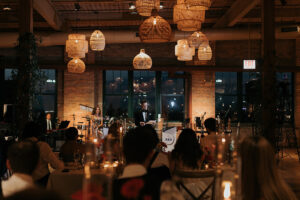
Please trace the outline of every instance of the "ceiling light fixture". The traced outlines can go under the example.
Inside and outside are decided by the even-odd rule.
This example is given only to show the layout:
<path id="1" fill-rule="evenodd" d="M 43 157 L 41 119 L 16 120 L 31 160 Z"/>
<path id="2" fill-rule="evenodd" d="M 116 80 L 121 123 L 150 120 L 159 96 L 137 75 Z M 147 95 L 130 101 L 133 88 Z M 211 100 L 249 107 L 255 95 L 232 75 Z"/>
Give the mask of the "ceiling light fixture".
<path id="1" fill-rule="evenodd" d="M 3 8 L 3 11 L 10 11 L 12 9 L 9 5 L 5 5 Z"/>
<path id="2" fill-rule="evenodd" d="M 133 3 L 129 3 L 129 10 L 135 10 L 136 8 L 134 4 Z"/>
<path id="3" fill-rule="evenodd" d="M 164 7 L 163 2 L 160 2 L 160 9 L 163 9 Z"/>

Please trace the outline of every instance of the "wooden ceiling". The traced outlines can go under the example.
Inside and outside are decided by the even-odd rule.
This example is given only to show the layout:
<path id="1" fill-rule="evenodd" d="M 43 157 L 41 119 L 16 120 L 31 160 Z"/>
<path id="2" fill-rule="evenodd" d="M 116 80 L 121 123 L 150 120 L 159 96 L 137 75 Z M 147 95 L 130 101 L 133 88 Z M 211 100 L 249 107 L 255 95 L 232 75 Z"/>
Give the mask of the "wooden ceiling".
<path id="1" fill-rule="evenodd" d="M 94 0 L 34 0 L 34 27 L 35 31 L 68 31 L 76 29 L 91 30 L 97 27 L 104 29 L 137 29 L 138 27 L 145 18 L 133 13 L 129 8 L 129 4 L 136 2 L 125 0 Z M 247 26 L 250 24 L 259 24 L 261 20 L 260 5 L 260 0 L 213 0 L 212 6 L 206 13 L 206 19 L 203 28 L 219 28 L 237 26 Z M 19 9 L 18 0 L 1 0 L 0 5 L 0 32 L 13 31 L 18 31 L 18 11 Z M 282 5 L 280 0 L 276 0 L 276 22 L 279 24 L 295 24 L 300 23 L 300 0 L 286 0 L 286 5 Z M 164 8 L 158 13 L 170 22 L 174 28 L 176 27 L 173 23 L 173 7 L 177 0 L 160 0 L 163 4 Z M 74 3 L 79 3 L 80 7 L 80 11 L 75 11 Z M 6 11 L 2 9 L 8 5 L 12 10 Z"/>

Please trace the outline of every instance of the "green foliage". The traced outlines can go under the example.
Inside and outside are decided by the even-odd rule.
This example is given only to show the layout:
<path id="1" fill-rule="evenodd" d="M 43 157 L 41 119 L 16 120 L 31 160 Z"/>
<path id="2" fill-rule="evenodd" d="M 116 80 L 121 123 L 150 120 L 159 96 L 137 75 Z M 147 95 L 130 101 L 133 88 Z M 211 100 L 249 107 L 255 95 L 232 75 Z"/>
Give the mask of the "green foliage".
<path id="1" fill-rule="evenodd" d="M 19 42 L 17 47 L 18 53 L 18 69 L 14 70 L 12 75 L 14 80 L 15 80 L 17 85 L 16 98 L 16 109 L 17 107 L 16 119 L 17 127 L 22 128 L 27 121 L 32 120 L 32 107 L 34 96 L 39 93 L 39 88 L 41 88 L 41 84 L 44 83 L 43 79 L 45 79 L 45 75 L 41 71 L 38 65 L 36 40 L 33 33 L 26 33 L 18 38 Z"/>

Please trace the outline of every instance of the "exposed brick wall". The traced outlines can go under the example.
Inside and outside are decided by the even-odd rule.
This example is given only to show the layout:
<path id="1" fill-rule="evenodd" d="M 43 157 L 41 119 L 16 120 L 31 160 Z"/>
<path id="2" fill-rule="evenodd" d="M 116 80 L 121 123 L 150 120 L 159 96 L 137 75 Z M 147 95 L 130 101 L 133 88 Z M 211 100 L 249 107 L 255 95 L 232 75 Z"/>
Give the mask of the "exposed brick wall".
<path id="1" fill-rule="evenodd" d="M 64 70 L 58 70 L 57 73 L 57 118 L 61 120 L 62 119 L 64 118 Z"/>
<path id="2" fill-rule="evenodd" d="M 215 73 L 213 72 L 202 72 L 196 71 L 192 73 L 191 80 L 191 91 L 190 98 L 191 96 L 190 107 L 190 112 L 191 122 L 194 122 L 195 117 L 197 116 L 201 116 L 206 112 L 205 118 L 211 117 L 215 117 Z"/>
<path id="3" fill-rule="evenodd" d="M 94 107 L 97 105 L 102 106 L 102 71 L 95 69 L 87 69 L 84 73 L 78 74 L 70 73 L 64 70 L 63 97 L 63 112 L 61 106 L 58 106 L 58 112 L 60 116 L 64 116 L 61 120 L 70 120 L 70 126 L 73 126 L 73 123 L 77 124 L 79 122 L 84 122 L 86 121 L 83 117 L 92 113 L 80 109 L 80 104 L 82 104 L 90 107 Z M 73 113 L 75 116 L 75 123 L 73 117 Z M 62 85 L 58 83 L 59 86 Z"/>

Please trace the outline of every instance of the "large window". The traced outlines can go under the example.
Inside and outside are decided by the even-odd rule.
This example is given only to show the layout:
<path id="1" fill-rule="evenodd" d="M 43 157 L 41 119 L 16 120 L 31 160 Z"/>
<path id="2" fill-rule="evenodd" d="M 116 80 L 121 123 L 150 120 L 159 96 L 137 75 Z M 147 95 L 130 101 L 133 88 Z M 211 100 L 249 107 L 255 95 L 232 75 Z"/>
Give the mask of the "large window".
<path id="1" fill-rule="evenodd" d="M 162 72 L 162 77 L 161 75 L 162 81 L 161 91 L 162 95 L 162 116 L 170 121 L 183 121 L 184 119 L 184 79 L 174 78 L 170 78 L 167 72 Z"/>
<path id="2" fill-rule="evenodd" d="M 231 120 L 236 121 L 238 116 L 237 97 L 237 73 L 235 72 L 219 72 L 217 73 L 216 74 L 215 95 L 216 114 L 217 116 L 219 115 L 222 119 L 225 118 L 231 118 Z"/>
<path id="3" fill-rule="evenodd" d="M 139 109 L 140 107 L 140 102 L 145 99 L 147 100 L 149 109 L 152 113 L 155 113 L 155 101 L 156 83 L 155 72 L 151 71 L 134 71 L 133 74 L 133 88 L 134 96 L 133 101 L 134 109 L 135 111 Z"/>
<path id="4" fill-rule="evenodd" d="M 33 110 L 34 118 L 39 116 L 41 113 L 48 112 L 52 113 L 53 118 L 57 117 L 56 116 L 57 106 L 57 97 L 56 74 L 56 70 L 52 69 L 42 69 L 41 72 L 42 76 L 40 81 L 36 86 L 36 93 L 33 100 Z M 4 105 L 5 104 L 13 105 L 15 103 L 16 91 L 15 87 L 17 86 L 15 81 L 13 79 L 13 73 L 15 69 L 10 68 L 6 68 L 4 71 L 4 93 L 2 101 Z"/>
<path id="5" fill-rule="evenodd" d="M 128 90 L 129 92 L 128 86 L 129 88 L 128 81 L 128 72 L 126 71 L 106 71 L 105 76 L 105 81 L 106 81 L 104 85 L 105 86 L 104 91 L 105 91 L 104 102 L 104 107 L 105 115 L 112 116 L 122 116 L 127 117 L 128 115 L 128 97 L 129 95 Z"/>
<path id="6" fill-rule="evenodd" d="M 230 117 L 232 121 L 249 122 L 253 121 L 254 114 L 253 113 L 254 108 L 258 101 L 257 101 L 260 97 L 261 91 L 260 74 L 257 72 L 216 72 L 216 86 L 215 91 L 216 95 L 216 115 L 219 115 L 221 117 Z M 277 96 L 276 103 L 278 112 L 277 117 L 284 122 L 292 122 L 293 118 L 293 80 L 292 73 L 277 73 L 276 76 L 277 81 L 276 86 L 277 90 Z"/>
<path id="7" fill-rule="evenodd" d="M 41 71 L 44 76 L 43 78 L 43 82 L 39 83 L 39 87 L 38 89 L 39 91 L 34 102 L 34 110 L 42 110 L 47 113 L 52 113 L 54 117 L 57 109 L 56 106 L 57 105 L 56 100 L 57 95 L 56 94 L 56 70 L 52 69 L 42 69 Z"/>
<path id="8" fill-rule="evenodd" d="M 183 121 L 184 117 L 184 78 L 170 78 L 168 72 L 140 71 L 105 71 L 104 76 L 104 87 L 105 85 L 104 94 L 104 115 L 118 117 L 124 116 L 132 118 L 134 116 L 134 112 L 139 109 L 141 101 L 145 99 L 148 101 L 149 109 L 154 115 L 162 114 L 162 117 L 170 121 Z"/>

